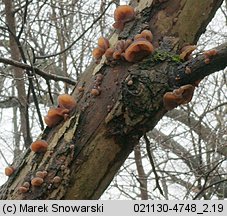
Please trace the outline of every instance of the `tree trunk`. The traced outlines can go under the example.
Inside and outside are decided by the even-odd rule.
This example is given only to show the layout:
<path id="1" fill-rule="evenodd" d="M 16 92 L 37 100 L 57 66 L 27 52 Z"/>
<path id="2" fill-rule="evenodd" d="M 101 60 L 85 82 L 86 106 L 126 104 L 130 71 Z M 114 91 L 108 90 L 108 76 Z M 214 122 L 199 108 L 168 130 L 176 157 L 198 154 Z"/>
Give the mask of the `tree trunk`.
<path id="1" fill-rule="evenodd" d="M 135 20 L 127 24 L 121 34 L 114 33 L 111 38 L 111 45 L 120 39 L 132 38 L 144 28 L 149 28 L 154 35 L 154 43 L 157 51 L 143 60 L 134 64 L 121 60 L 112 66 L 105 64 L 103 59 L 99 65 L 94 64 L 90 65 L 76 86 L 73 95 L 78 102 L 75 112 L 68 119 L 52 129 L 46 128 L 40 137 L 49 143 L 48 151 L 44 153 L 32 153 L 29 148 L 16 168 L 15 173 L 10 177 L 6 184 L 2 186 L 0 195 L 1 199 L 98 199 L 102 194 L 143 134 L 152 129 L 167 111 L 163 106 L 163 95 L 167 92 L 186 84 L 192 84 L 196 81 L 222 68 L 227 64 L 223 61 L 227 56 L 226 50 L 227 44 L 217 48 L 219 54 L 214 57 L 209 65 L 205 64 L 203 55 L 197 57 L 184 63 L 174 60 L 175 55 L 185 43 L 195 44 L 221 4 L 223 0 L 176 0 L 162 1 L 142 0 L 137 3 L 133 0 L 132 4 L 136 9 L 137 15 Z M 48 173 L 40 187 L 30 187 L 29 192 L 23 193 L 18 192 L 18 188 L 26 181 L 30 182 L 35 173 L 46 169 Z M 97 73 L 105 75 L 101 84 L 101 95 L 94 97 L 89 93 L 94 85 L 95 79 Z M 184 74 L 185 68 L 188 64 L 191 69 L 191 74 Z M 61 183 L 54 183 L 53 178 L 58 175 L 61 179 Z M 83 92 L 77 91 L 80 86 L 85 87 Z M 218 66 L 215 62 L 219 62 Z"/>
<path id="2" fill-rule="evenodd" d="M 20 129 L 23 137 L 24 143 L 25 146 L 28 147 L 30 142 L 32 141 L 30 133 L 29 122 L 27 105 L 28 107 L 26 96 L 25 84 L 24 80 L 25 76 L 24 77 L 24 72 L 21 68 L 15 67 L 13 68 L 16 86 L 18 98 L 20 104 L 19 108 L 20 114 L 21 127 Z M 6 22 L 8 26 L 9 30 L 10 45 L 11 55 L 12 59 L 20 62 L 21 61 L 21 57 L 17 42 L 16 41 L 16 23 L 14 15 L 14 12 L 13 1 L 9 0 L 4 0 L 6 17 Z M 18 149 L 19 147 L 19 143 L 16 143 L 17 147 Z"/>

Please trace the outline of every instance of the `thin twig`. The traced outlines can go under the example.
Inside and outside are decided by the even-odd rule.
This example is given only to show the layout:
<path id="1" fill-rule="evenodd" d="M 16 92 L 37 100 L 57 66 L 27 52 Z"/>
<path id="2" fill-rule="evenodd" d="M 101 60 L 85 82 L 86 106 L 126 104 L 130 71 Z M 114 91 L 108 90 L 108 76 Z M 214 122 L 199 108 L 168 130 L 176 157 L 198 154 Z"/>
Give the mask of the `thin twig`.
<path id="1" fill-rule="evenodd" d="M 18 35 L 17 38 L 19 40 L 22 34 L 24 29 L 24 25 L 25 25 L 27 20 L 28 6 L 32 1 L 28 2 L 30 1 L 26 0 L 24 12 L 23 17 L 22 24 Z"/>
<path id="2" fill-rule="evenodd" d="M 208 179 L 209 175 L 224 161 L 226 160 L 226 158 L 222 160 L 217 163 L 213 168 L 208 171 L 205 177 L 205 180 L 202 188 L 198 193 L 193 199 L 194 200 L 198 198 L 203 192 L 214 185 L 219 183 L 224 181 L 219 181 L 212 184 L 206 187 L 206 186 Z M 225 181 L 227 181 L 226 178 Z"/>
<path id="3" fill-rule="evenodd" d="M 152 167 L 153 172 L 154 172 L 156 184 L 156 189 L 157 187 L 162 196 L 164 196 L 163 190 L 162 189 L 159 183 L 159 178 L 160 178 L 157 173 L 155 167 L 154 161 L 151 154 L 150 149 L 150 142 L 146 134 L 144 134 L 144 137 L 143 135 L 146 144 L 146 148 L 149 160 Z"/>
<path id="4" fill-rule="evenodd" d="M 59 52 L 53 54 L 42 56 L 37 56 L 34 58 L 38 59 L 42 59 L 54 57 L 58 55 L 60 55 L 67 51 L 77 43 L 89 30 L 93 28 L 94 24 L 98 22 L 102 17 L 114 1 L 111 1 L 103 11 L 100 15 L 100 16 L 96 18 L 92 24 L 83 32 L 80 36 L 67 47 L 63 50 Z"/>
<path id="5" fill-rule="evenodd" d="M 71 85 L 75 85 L 77 83 L 74 80 L 66 77 L 50 74 L 47 73 L 36 67 L 31 66 L 27 64 L 22 63 L 11 59 L 0 57 L 0 62 L 5 64 L 10 65 L 24 69 L 32 71 L 34 70 L 34 72 L 42 77 L 46 80 L 50 80 L 59 81 L 65 82 Z"/>

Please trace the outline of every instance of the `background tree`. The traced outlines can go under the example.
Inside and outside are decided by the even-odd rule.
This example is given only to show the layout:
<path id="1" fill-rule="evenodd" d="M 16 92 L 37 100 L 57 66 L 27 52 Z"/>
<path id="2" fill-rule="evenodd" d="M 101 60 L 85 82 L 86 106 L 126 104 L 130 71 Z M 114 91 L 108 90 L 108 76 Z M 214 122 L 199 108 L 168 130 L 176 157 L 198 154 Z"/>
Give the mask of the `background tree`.
<path id="1" fill-rule="evenodd" d="M 181 191 L 181 198 L 201 198 L 210 199 L 214 196 L 220 198 L 226 197 L 225 186 L 226 170 L 224 165 L 226 142 L 226 79 L 224 71 L 202 81 L 192 103 L 167 113 L 162 123 L 150 132 L 138 143 L 140 137 L 153 128 L 166 112 L 162 103 L 162 97 L 165 92 L 187 83 L 191 83 L 226 66 L 226 45 L 217 48 L 218 53 L 207 66 L 204 62 L 204 57 L 199 51 L 195 59 L 177 66 L 166 58 L 159 62 L 152 63 L 149 57 L 140 63 L 130 64 L 124 61 L 113 66 L 92 64 L 81 77 L 72 94 L 78 99 L 78 107 L 70 119 L 51 130 L 47 128 L 40 136 L 49 142 L 49 151 L 45 154 L 36 155 L 27 150 L 21 159 L 16 163 L 17 154 L 29 146 L 33 134 L 37 134 L 37 124 L 43 130 L 42 114 L 46 111 L 46 106 L 56 102 L 57 95 L 61 92 L 70 92 L 85 67 L 91 60 L 91 51 L 96 42 L 97 31 L 103 35 L 110 34 L 108 12 L 115 2 L 102 1 L 100 5 L 95 2 L 93 6 L 98 12 L 90 13 L 89 3 L 82 1 L 59 2 L 35 1 L 5 1 L 1 8 L 3 18 L 1 28 L 2 57 L 0 60 L 5 68 L 1 71 L 2 77 L 2 86 L 7 86 L 3 99 L 5 107 L 13 107 L 14 148 L 6 142 L 9 148 L 14 149 L 15 173 L 1 189 L 3 199 L 32 199 L 43 198 L 96 199 L 101 195 L 134 146 L 134 159 L 129 159 L 110 187 L 115 187 L 124 194 L 120 197 L 147 199 L 152 198 L 175 198 L 171 191 L 177 188 Z M 131 38 L 147 26 L 152 30 L 156 46 L 160 45 L 165 36 L 175 36 L 174 46 L 171 52 L 179 51 L 184 43 L 195 44 L 222 1 L 170 1 L 150 1 L 132 2 L 138 12 L 136 22 L 129 23 L 121 34 L 112 34 L 112 44 L 116 42 L 117 38 Z M 26 181 L 30 181 L 37 171 L 46 169 L 48 174 L 42 187 L 29 189 L 34 193 L 18 194 L 18 188 Z M 94 71 L 104 74 L 101 96 L 94 98 L 89 95 L 95 79 Z M 61 185 L 52 185 L 54 176 L 61 176 Z M 191 75 L 185 76 L 184 70 L 187 65 L 192 69 Z M 182 79 L 176 83 L 172 78 L 180 73 Z M 84 94 L 78 93 L 78 87 L 83 85 L 85 89 Z M 133 80 L 133 88 L 127 86 L 128 77 Z M 131 168 L 135 161 L 138 174 Z M 170 130 L 169 118 L 175 120 Z M 189 20 L 192 7 L 196 8 Z M 222 7 L 222 12 L 226 15 L 226 8 Z M 201 43 L 201 51 L 207 47 Z M 154 99 L 143 100 L 155 95 Z M 219 38 L 213 41 L 223 43 Z M 134 94 L 142 88 L 141 94 Z M 123 181 L 116 180 L 123 176 Z M 212 89 L 207 92 L 207 86 Z M 20 119 L 16 119 L 19 112 Z M 110 113 L 107 107 L 111 107 Z"/>

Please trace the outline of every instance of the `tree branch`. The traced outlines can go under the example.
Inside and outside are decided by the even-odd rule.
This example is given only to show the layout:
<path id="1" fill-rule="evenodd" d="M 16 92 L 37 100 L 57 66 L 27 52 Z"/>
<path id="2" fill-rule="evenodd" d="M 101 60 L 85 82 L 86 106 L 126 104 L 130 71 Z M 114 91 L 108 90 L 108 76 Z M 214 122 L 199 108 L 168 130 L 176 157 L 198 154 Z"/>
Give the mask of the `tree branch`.
<path id="1" fill-rule="evenodd" d="M 185 164 L 189 167 L 189 169 L 197 175 L 199 171 L 198 168 L 200 166 L 198 160 L 196 160 L 196 157 L 191 154 L 190 153 L 187 149 L 171 138 L 172 137 L 167 136 L 160 131 L 154 128 L 149 134 L 150 136 L 160 144 L 163 149 L 169 149 L 172 153 L 176 155 L 183 160 Z M 201 174 L 200 172 L 199 174 Z"/>
<path id="2" fill-rule="evenodd" d="M 142 162 L 142 158 L 140 144 L 137 144 L 134 149 L 135 161 L 137 169 L 138 174 L 138 178 L 137 178 L 140 184 L 140 195 L 142 200 L 148 200 L 147 180 L 147 176 L 144 170 L 143 164 Z"/>
<path id="3" fill-rule="evenodd" d="M 33 71 L 37 74 L 44 78 L 45 80 L 49 80 L 60 81 L 65 82 L 71 85 L 75 85 L 77 83 L 74 80 L 66 77 L 50 74 L 47 73 L 36 67 L 31 66 L 27 64 L 22 63 L 11 59 L 0 57 L 0 62 L 5 64 L 10 65 L 24 69 L 31 71 Z"/>
<path id="4" fill-rule="evenodd" d="M 88 28 L 75 40 L 67 47 L 63 50 L 62 50 L 59 52 L 53 54 L 42 56 L 35 56 L 35 59 L 42 59 L 47 58 L 54 57 L 58 55 L 60 55 L 72 48 L 81 38 L 82 40 L 82 38 L 94 25 L 94 24 L 98 22 L 106 12 L 110 6 L 111 6 L 114 1 L 111 1 L 103 11 L 100 15 L 101 16 L 98 16 Z"/>
<path id="5" fill-rule="evenodd" d="M 146 134 L 144 134 L 143 138 L 144 138 L 146 146 L 146 148 L 149 160 L 152 167 L 153 172 L 154 172 L 156 184 L 156 189 L 157 187 L 159 191 L 162 196 L 164 196 L 163 190 L 162 189 L 159 183 L 159 180 L 160 178 L 155 168 L 155 163 L 151 154 L 150 147 L 150 142 Z"/>
<path id="6" fill-rule="evenodd" d="M 217 50 L 217 55 L 210 57 L 210 63 L 208 64 L 205 63 L 205 55 L 201 54 L 179 66 L 178 69 L 175 74 L 175 78 L 177 77 L 180 79 L 175 80 L 175 84 L 180 86 L 185 84 L 192 83 L 192 85 L 196 81 L 200 80 L 209 75 L 223 69 L 227 66 L 227 60 L 226 62 L 227 56 L 227 43 L 225 43 L 213 49 Z M 185 73 L 186 69 L 186 67 L 190 68 L 191 72 L 192 73 Z"/>
<path id="7" fill-rule="evenodd" d="M 208 179 L 208 178 L 213 171 L 221 164 L 222 164 L 224 160 L 227 160 L 225 159 L 224 159 L 220 161 L 214 166 L 213 167 L 213 168 L 209 170 L 206 174 L 204 181 L 204 183 L 201 189 L 198 193 L 193 199 L 194 200 L 195 200 L 201 195 L 209 188 L 216 184 L 218 184 L 222 182 L 227 181 L 226 179 L 224 179 L 220 181 L 215 182 L 207 186 L 206 186 Z"/>
<path id="8" fill-rule="evenodd" d="M 18 99 L 19 98 L 14 97 L 10 97 L 4 100 L 0 101 L 0 107 L 1 109 L 4 108 L 18 107 L 20 103 Z"/>

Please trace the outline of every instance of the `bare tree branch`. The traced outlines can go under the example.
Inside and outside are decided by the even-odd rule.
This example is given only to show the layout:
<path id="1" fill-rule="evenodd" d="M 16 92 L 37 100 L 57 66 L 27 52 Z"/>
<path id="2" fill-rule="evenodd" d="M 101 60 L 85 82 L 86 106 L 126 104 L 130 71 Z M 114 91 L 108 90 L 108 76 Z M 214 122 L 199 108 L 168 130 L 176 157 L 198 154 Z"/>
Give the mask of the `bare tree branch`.
<path id="1" fill-rule="evenodd" d="M 227 159 L 224 159 L 220 161 L 207 172 L 205 177 L 205 181 L 203 185 L 201 190 L 198 193 L 193 199 L 194 200 L 196 199 L 204 193 L 205 190 L 206 192 L 206 190 L 214 185 L 218 184 L 222 182 L 227 181 L 227 179 L 224 179 L 217 182 L 215 182 L 207 186 L 206 186 L 209 175 L 219 166 L 222 162 L 226 160 Z"/>
<path id="2" fill-rule="evenodd" d="M 50 74 L 47 73 L 36 67 L 31 66 L 27 64 L 22 63 L 11 59 L 0 57 L 0 62 L 6 64 L 10 65 L 24 69 L 31 70 L 29 71 L 34 71 L 34 72 L 42 77 L 47 80 L 49 80 L 60 81 L 65 82 L 71 85 L 75 85 L 77 83 L 73 79 L 56 75 Z"/>
<path id="3" fill-rule="evenodd" d="M 226 43 L 214 48 L 217 52 L 217 54 L 215 55 L 210 57 L 210 61 L 208 64 L 204 61 L 206 57 L 202 54 L 198 55 L 197 57 L 193 58 L 190 60 L 179 66 L 178 69 L 175 73 L 175 78 L 174 76 L 175 82 L 173 82 L 177 85 L 184 85 L 190 83 L 194 83 L 199 80 L 200 80 L 209 75 L 225 68 L 226 67 L 227 51 L 227 43 Z M 188 67 L 189 68 L 191 72 L 190 73 L 186 73 L 186 67 Z M 178 78 L 176 82 L 176 77 Z"/>
<path id="4" fill-rule="evenodd" d="M 36 56 L 35 59 L 42 59 L 47 58 L 54 57 L 58 55 L 61 55 L 62 54 L 73 47 L 79 40 L 83 38 L 83 37 L 94 25 L 94 24 L 98 22 L 106 12 L 110 6 L 111 6 L 114 1 L 114 0 L 110 2 L 109 3 L 107 6 L 100 15 L 100 16 L 97 17 L 89 27 L 85 30 L 84 30 L 82 34 L 67 47 L 63 50 L 61 50 L 61 51 L 54 54 L 47 55 L 43 56 Z"/>
<path id="5" fill-rule="evenodd" d="M 145 172 L 144 169 L 142 162 L 142 158 L 141 153 L 140 144 L 139 144 L 135 146 L 134 151 L 135 159 L 138 175 L 138 180 L 140 184 L 141 198 L 143 200 L 148 200 L 148 194 L 147 181 L 147 177 Z"/>
<path id="6" fill-rule="evenodd" d="M 157 173 L 155 168 L 155 164 L 153 158 L 151 154 L 150 147 L 150 142 L 146 134 L 143 136 L 146 144 L 146 148 L 149 160 L 152 167 L 153 172 L 154 172 L 156 184 L 156 188 L 158 188 L 158 189 L 161 194 L 161 195 L 165 196 L 164 195 L 163 191 L 159 183 L 159 177 Z"/>

